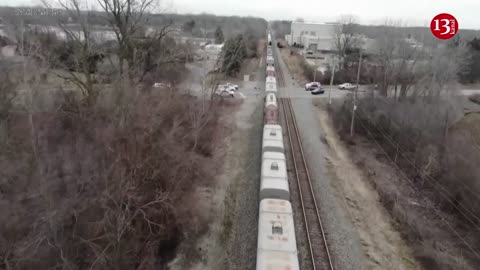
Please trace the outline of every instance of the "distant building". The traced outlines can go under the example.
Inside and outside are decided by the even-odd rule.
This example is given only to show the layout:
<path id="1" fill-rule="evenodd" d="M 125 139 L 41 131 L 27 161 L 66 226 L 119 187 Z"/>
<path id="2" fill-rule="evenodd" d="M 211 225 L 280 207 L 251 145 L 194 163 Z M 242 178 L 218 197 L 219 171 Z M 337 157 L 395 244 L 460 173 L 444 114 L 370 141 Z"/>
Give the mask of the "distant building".
<path id="1" fill-rule="evenodd" d="M 203 47 L 204 46 L 208 44 L 212 44 L 214 43 L 214 39 L 208 38 L 195 37 L 185 36 L 175 36 L 174 38 L 176 42 L 183 44 L 185 44 L 189 43 L 195 46 Z"/>
<path id="2" fill-rule="evenodd" d="M 16 55 L 16 51 L 17 47 L 16 45 L 9 45 L 1 47 L 0 48 L 0 55 L 5 58 L 10 58 L 15 56 Z"/>
<path id="3" fill-rule="evenodd" d="M 51 33 L 55 34 L 56 38 L 63 41 L 71 38 L 61 27 L 55 26 L 33 25 L 28 25 L 30 30 L 39 33 Z M 101 29 L 103 30 L 90 30 L 90 35 L 95 41 L 100 42 L 104 42 L 116 40 L 116 36 L 114 30 Z M 70 34 L 83 41 L 84 37 L 83 31 L 79 30 L 81 28 L 76 25 L 71 24 L 67 27 Z"/>
<path id="4" fill-rule="evenodd" d="M 334 23 L 320 23 L 298 22 L 292 22 L 290 34 L 285 36 L 287 41 L 290 46 L 299 46 L 303 47 L 307 50 L 320 51 L 329 51 L 333 50 L 333 46 L 334 42 L 333 37 L 338 27 L 341 27 L 340 24 Z"/>

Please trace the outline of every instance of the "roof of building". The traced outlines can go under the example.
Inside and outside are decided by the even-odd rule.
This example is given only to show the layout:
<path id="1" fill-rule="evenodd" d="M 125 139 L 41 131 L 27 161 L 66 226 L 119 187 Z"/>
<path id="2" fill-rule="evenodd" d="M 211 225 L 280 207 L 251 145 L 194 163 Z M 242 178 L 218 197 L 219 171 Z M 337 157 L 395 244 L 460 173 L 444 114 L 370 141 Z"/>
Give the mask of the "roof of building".
<path id="1" fill-rule="evenodd" d="M 339 25 L 339 23 L 331 22 L 303 22 L 295 21 L 291 23 L 294 24 L 301 24 L 318 25 Z"/>

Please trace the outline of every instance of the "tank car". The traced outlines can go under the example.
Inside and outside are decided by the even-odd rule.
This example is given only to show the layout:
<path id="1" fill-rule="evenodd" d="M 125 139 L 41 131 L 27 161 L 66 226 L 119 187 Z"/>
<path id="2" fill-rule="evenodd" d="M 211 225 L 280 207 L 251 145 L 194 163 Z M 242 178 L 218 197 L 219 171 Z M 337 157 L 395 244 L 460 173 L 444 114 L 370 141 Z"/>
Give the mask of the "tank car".
<path id="1" fill-rule="evenodd" d="M 267 65 L 271 65 L 274 66 L 274 60 L 273 56 L 269 55 L 267 55 L 266 61 Z"/>
<path id="2" fill-rule="evenodd" d="M 268 93 L 265 99 L 265 103 L 264 122 L 266 124 L 278 124 L 278 115 L 279 111 L 278 110 L 278 106 L 275 94 L 271 93 Z"/>
<path id="3" fill-rule="evenodd" d="M 277 92 L 277 88 L 276 83 L 266 83 L 266 93 L 269 94 L 267 93 L 272 93 L 276 94 Z"/>
<path id="4" fill-rule="evenodd" d="M 266 83 L 275 83 L 276 85 L 276 78 L 272 76 L 266 76 Z"/>

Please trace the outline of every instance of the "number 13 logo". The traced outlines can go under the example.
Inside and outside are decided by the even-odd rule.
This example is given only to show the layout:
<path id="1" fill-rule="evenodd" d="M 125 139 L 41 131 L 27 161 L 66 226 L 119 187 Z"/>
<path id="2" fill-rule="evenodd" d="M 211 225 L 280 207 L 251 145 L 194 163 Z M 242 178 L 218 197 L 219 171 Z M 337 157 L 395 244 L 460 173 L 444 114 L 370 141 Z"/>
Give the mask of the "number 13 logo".
<path id="1" fill-rule="evenodd" d="M 451 15 L 446 13 L 443 13 L 436 16 L 432 19 L 430 27 L 432 32 L 437 38 L 446 40 L 451 38 L 455 36 L 458 31 L 458 23 L 455 17 Z"/>

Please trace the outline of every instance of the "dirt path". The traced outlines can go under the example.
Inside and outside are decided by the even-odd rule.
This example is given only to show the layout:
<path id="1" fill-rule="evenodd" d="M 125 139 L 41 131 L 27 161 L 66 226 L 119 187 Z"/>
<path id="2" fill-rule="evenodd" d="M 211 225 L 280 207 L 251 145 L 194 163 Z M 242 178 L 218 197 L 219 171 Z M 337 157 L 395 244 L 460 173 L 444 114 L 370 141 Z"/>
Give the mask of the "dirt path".
<path id="1" fill-rule="evenodd" d="M 339 199 L 346 209 L 353 224 L 359 235 L 362 247 L 368 259 L 369 269 L 421 269 L 415 261 L 410 250 L 402 239 L 400 233 L 397 232 L 392 225 L 392 220 L 379 201 L 379 197 L 377 193 L 361 170 L 353 163 L 346 149 L 333 128 L 331 121 L 326 110 L 320 104 L 317 116 L 321 126 L 325 134 L 325 140 L 328 145 L 330 154 L 328 161 L 329 174 L 334 180 L 332 182 Z"/>

